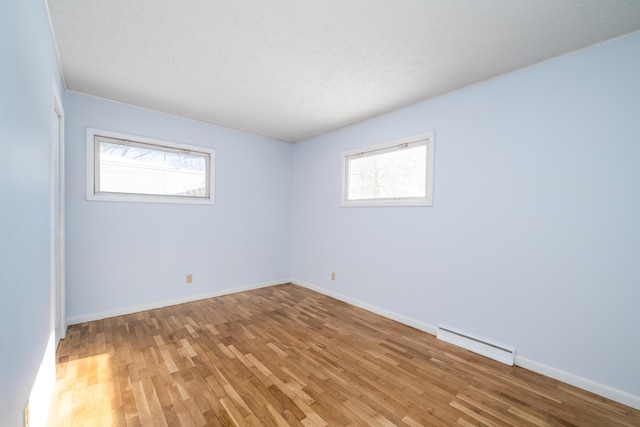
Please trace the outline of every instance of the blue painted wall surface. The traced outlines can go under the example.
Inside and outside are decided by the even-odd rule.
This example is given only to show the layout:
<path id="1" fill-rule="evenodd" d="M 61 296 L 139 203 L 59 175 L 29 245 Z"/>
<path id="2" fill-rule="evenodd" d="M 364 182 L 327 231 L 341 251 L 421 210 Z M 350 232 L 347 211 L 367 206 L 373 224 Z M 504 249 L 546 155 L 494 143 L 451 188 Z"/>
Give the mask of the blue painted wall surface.
<path id="1" fill-rule="evenodd" d="M 431 325 L 445 324 L 501 343 L 513 345 L 521 356 L 640 397 L 640 308 L 640 48 L 640 33 L 439 97 L 296 145 L 293 160 L 293 226 L 292 277 Z M 340 152 L 430 130 L 436 130 L 434 207 L 427 208 L 339 208 Z M 330 272 L 337 272 L 337 282 L 330 281 Z"/>
<path id="2" fill-rule="evenodd" d="M 75 93 L 69 92 L 65 95 L 67 184 L 66 204 L 67 226 L 67 313 L 69 318 L 91 315 L 217 292 L 239 287 L 286 279 L 290 276 L 291 159 L 293 146 L 286 143 Z M 212 148 L 216 150 L 216 202 L 213 206 L 86 201 L 86 127 L 94 128 Z M 193 284 L 185 285 L 185 276 L 193 273 Z"/>
<path id="3" fill-rule="evenodd" d="M 640 35 L 636 34 L 406 108 L 293 146 L 281 142 L 74 93 L 65 94 L 66 131 L 67 317 L 86 316 L 292 277 L 432 325 L 445 324 L 515 347 L 522 356 L 640 397 L 640 337 L 637 330 L 640 323 L 640 200 Z M 62 87 L 43 1 L 0 2 L 0 141 L 5 153 L 0 158 L 0 405 L 3 425 L 21 426 L 22 414 L 50 334 L 49 242 L 49 116 L 53 87 Z M 216 148 L 216 205 L 210 206 L 176 205 L 86 201 L 86 126 Z M 340 152 L 429 130 L 436 131 L 435 197 L 431 208 L 339 208 Z M 192 286 L 183 284 L 187 272 L 195 275 Z M 337 282 L 330 281 L 330 272 L 337 272 Z"/>
<path id="4" fill-rule="evenodd" d="M 49 267 L 49 124 L 54 86 L 62 87 L 52 38 L 43 1 L 2 1 L 0 5 L 0 142 L 3 152 L 0 158 L 0 402 L 1 425 L 22 426 L 22 410 L 27 401 L 50 336 L 51 324 Z"/>

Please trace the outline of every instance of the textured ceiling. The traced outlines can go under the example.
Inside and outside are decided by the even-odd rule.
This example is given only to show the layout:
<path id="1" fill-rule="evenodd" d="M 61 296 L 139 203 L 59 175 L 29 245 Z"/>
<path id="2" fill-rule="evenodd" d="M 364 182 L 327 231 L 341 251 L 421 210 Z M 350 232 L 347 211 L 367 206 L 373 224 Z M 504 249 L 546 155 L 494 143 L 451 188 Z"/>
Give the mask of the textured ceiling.
<path id="1" fill-rule="evenodd" d="M 47 0 L 67 89 L 291 142 L 301 141 L 393 110 L 441 94 L 624 34 L 640 30 L 640 1 L 634 0 L 185 0 Z"/>

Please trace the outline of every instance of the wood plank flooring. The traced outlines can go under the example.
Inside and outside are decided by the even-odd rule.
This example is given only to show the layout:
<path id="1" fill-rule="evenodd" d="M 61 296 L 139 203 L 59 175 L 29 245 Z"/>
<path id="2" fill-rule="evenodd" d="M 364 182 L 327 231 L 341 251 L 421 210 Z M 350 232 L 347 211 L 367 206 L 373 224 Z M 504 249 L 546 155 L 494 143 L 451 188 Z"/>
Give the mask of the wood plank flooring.
<path id="1" fill-rule="evenodd" d="M 295 285 L 286 284 L 72 326 L 57 352 L 57 385 L 48 426 L 327 426 L 500 426 L 505 425 L 640 426 L 640 412 L 518 367 L 510 367 L 445 343 L 428 334 Z"/>

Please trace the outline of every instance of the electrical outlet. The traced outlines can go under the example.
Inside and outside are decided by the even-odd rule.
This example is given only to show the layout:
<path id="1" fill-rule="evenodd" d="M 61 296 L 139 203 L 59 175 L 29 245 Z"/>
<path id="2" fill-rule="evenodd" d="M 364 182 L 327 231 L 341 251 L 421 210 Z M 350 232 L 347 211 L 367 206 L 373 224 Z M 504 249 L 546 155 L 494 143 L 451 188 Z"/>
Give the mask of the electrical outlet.
<path id="1" fill-rule="evenodd" d="M 193 275 L 191 274 L 187 274 L 186 277 L 186 284 L 192 284 L 193 282 Z"/>
<path id="2" fill-rule="evenodd" d="M 29 427 L 29 404 L 28 401 L 24 409 L 24 427 Z"/>
<path id="3" fill-rule="evenodd" d="M 336 280 L 336 274 L 337 273 L 333 272 L 331 274 L 331 280 L 334 281 Z"/>

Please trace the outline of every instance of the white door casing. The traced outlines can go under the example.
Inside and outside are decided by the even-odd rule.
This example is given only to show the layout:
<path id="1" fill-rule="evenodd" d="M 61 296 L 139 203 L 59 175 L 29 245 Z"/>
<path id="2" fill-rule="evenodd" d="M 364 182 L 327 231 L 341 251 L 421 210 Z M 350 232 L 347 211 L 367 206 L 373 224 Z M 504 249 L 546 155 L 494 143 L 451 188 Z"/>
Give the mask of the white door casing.
<path id="1" fill-rule="evenodd" d="M 54 330 L 56 347 L 60 339 L 64 338 L 66 331 L 66 316 L 65 309 L 66 305 L 65 290 L 65 261 L 64 238 L 65 234 L 64 219 L 64 114 L 60 97 L 55 89 L 50 116 L 50 270 L 51 292 L 51 322 Z"/>

